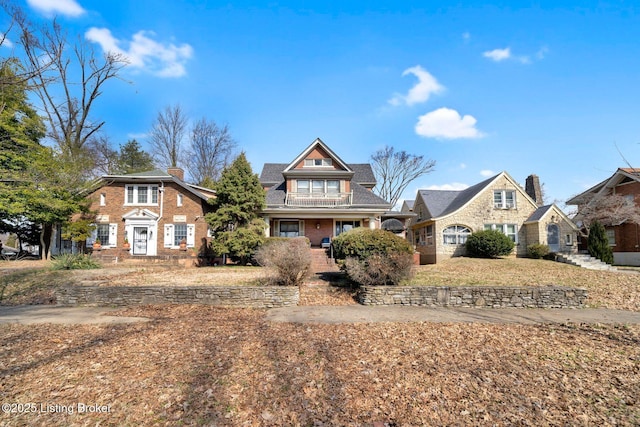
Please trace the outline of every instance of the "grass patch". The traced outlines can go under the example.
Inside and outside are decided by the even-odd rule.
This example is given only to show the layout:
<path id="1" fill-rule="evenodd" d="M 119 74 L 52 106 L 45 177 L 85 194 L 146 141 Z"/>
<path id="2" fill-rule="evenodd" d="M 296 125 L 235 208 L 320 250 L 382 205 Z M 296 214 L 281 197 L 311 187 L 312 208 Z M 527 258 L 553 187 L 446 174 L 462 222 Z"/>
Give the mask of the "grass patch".
<path id="1" fill-rule="evenodd" d="M 68 272 L 60 271 L 52 271 L 48 268 L 34 268 L 22 269 L 5 273 L 0 278 L 0 305 L 7 305 L 32 304 L 50 304 L 55 303 L 54 290 L 59 286 L 68 283 L 71 276 Z"/>

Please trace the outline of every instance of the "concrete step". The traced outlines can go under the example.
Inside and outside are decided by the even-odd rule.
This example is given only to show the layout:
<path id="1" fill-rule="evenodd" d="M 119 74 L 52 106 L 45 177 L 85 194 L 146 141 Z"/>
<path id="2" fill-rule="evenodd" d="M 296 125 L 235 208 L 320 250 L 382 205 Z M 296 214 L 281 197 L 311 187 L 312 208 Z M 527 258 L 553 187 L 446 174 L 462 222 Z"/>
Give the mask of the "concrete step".
<path id="1" fill-rule="evenodd" d="M 583 254 L 559 254 L 557 257 L 557 261 L 565 263 L 587 269 L 595 270 L 612 271 L 616 271 L 618 270 L 614 267 L 601 261 L 600 260 L 589 255 Z"/>

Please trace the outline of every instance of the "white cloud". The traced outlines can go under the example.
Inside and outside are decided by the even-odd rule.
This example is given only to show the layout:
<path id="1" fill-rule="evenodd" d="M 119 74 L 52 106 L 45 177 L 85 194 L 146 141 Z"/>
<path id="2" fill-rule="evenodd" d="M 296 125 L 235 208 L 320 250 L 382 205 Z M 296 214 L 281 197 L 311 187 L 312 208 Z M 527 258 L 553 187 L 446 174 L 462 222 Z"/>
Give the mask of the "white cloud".
<path id="1" fill-rule="evenodd" d="M 490 177 L 496 175 L 496 174 L 494 171 L 485 169 L 480 171 L 480 175 L 484 177 Z"/>
<path id="2" fill-rule="evenodd" d="M 549 50 L 547 47 L 544 46 L 542 47 L 535 53 L 536 59 L 541 60 L 545 57 Z"/>
<path id="3" fill-rule="evenodd" d="M 72 17 L 76 17 L 85 13 L 85 10 L 74 0 L 27 0 L 28 5 L 34 9 L 46 15 L 54 15 L 59 14 Z"/>
<path id="4" fill-rule="evenodd" d="M 453 183 L 446 184 L 440 185 L 432 185 L 426 188 L 426 189 L 431 190 L 449 190 L 458 191 L 463 190 L 469 187 L 467 184 L 455 182 Z"/>
<path id="5" fill-rule="evenodd" d="M 148 71 L 160 77 L 180 77 L 186 74 L 185 62 L 193 56 L 193 50 L 190 45 L 184 44 L 177 46 L 172 43 L 163 44 L 152 39 L 155 33 L 148 31 L 140 31 L 133 35 L 132 41 L 124 42 L 113 37 L 109 29 L 92 27 L 84 35 L 90 41 L 99 44 L 105 52 L 111 52 L 121 54 L 128 58 L 131 67 Z M 119 46 L 128 43 L 129 47 L 127 51 Z"/>
<path id="6" fill-rule="evenodd" d="M 508 47 L 504 49 L 495 49 L 491 51 L 484 51 L 483 56 L 492 60 L 498 62 L 508 59 L 511 57 L 511 52 L 509 47 Z"/>
<path id="7" fill-rule="evenodd" d="M 420 136 L 429 138 L 446 139 L 471 138 L 479 138 L 485 135 L 474 127 L 477 121 L 473 116 L 467 115 L 462 116 L 455 110 L 447 108 L 440 108 L 436 110 L 420 116 L 418 122 L 415 127 L 415 132 Z"/>
<path id="8" fill-rule="evenodd" d="M 460 169 L 466 169 L 467 165 L 465 163 L 461 163 L 459 166 Z"/>
<path id="9" fill-rule="evenodd" d="M 465 42 L 470 40 L 471 36 L 469 32 L 464 32 L 462 35 L 462 37 Z"/>
<path id="10" fill-rule="evenodd" d="M 409 74 L 412 74 L 418 78 L 418 83 L 408 91 L 407 95 L 396 94 L 387 102 L 394 106 L 398 106 L 402 104 L 411 105 L 426 102 L 432 94 L 441 92 L 446 88 L 439 84 L 435 77 L 419 65 L 406 69 L 402 74 L 403 77 Z"/>

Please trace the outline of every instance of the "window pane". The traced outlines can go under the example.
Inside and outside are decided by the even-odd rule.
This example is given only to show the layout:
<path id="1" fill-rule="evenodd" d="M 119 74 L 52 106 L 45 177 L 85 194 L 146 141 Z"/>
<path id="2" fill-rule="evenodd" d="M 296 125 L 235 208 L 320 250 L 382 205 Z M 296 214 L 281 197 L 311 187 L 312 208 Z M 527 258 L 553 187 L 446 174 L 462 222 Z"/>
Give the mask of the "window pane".
<path id="1" fill-rule="evenodd" d="M 298 192 L 307 193 L 309 192 L 309 181 L 307 180 L 298 180 L 297 183 L 298 187 L 297 190 Z"/>
<path id="2" fill-rule="evenodd" d="M 148 190 L 146 186 L 139 186 L 138 189 L 138 203 L 142 204 L 146 204 L 148 199 L 148 195 L 147 192 Z"/>
<path id="3" fill-rule="evenodd" d="M 515 192 L 513 191 L 509 191 L 505 192 L 506 203 L 506 207 L 512 208 L 515 207 Z"/>
<path id="4" fill-rule="evenodd" d="M 132 204 L 134 203 L 134 190 L 133 186 L 127 186 L 127 203 Z"/>
<path id="5" fill-rule="evenodd" d="M 500 191 L 494 191 L 494 206 L 497 207 L 502 207 L 502 192 Z"/>
<path id="6" fill-rule="evenodd" d="M 327 183 L 327 192 L 330 193 L 338 193 L 339 191 L 339 181 L 337 180 L 328 180 Z"/>
<path id="7" fill-rule="evenodd" d="M 101 243 L 101 245 L 106 246 L 110 245 L 109 240 L 109 224 L 98 224 L 97 227 L 97 239 L 99 239 Z"/>
<path id="8" fill-rule="evenodd" d="M 313 193 L 324 193 L 324 181 L 320 180 L 313 180 Z"/>
<path id="9" fill-rule="evenodd" d="M 156 186 L 152 186 L 151 189 L 151 203 L 157 204 L 158 202 L 158 187 Z"/>
<path id="10" fill-rule="evenodd" d="M 174 224 L 174 246 L 179 246 L 181 239 L 185 239 L 186 242 L 187 234 L 187 225 L 185 224 Z"/>
<path id="11" fill-rule="evenodd" d="M 280 237 L 295 237 L 299 236 L 299 221 L 280 221 Z"/>

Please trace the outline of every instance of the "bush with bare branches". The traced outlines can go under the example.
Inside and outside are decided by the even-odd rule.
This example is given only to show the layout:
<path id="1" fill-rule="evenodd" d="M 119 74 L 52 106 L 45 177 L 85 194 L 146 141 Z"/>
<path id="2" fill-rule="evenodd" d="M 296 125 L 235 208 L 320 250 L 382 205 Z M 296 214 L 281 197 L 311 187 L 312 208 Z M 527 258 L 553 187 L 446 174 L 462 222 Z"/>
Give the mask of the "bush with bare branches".
<path id="1" fill-rule="evenodd" d="M 344 267 L 349 277 L 355 282 L 361 285 L 397 285 L 403 280 L 410 279 L 412 275 L 413 255 L 398 252 L 384 255 L 376 254 L 370 256 L 365 259 L 358 259 L 351 256 L 345 260 Z"/>
<path id="2" fill-rule="evenodd" d="M 309 273 L 311 266 L 311 254 L 309 250 L 309 246 L 305 238 L 291 238 L 293 239 L 277 240 L 270 241 L 259 248 L 256 253 L 255 258 L 261 266 L 265 267 L 270 269 L 272 274 L 269 277 L 269 282 L 280 285 L 289 286 L 294 286 L 300 284 Z"/>

